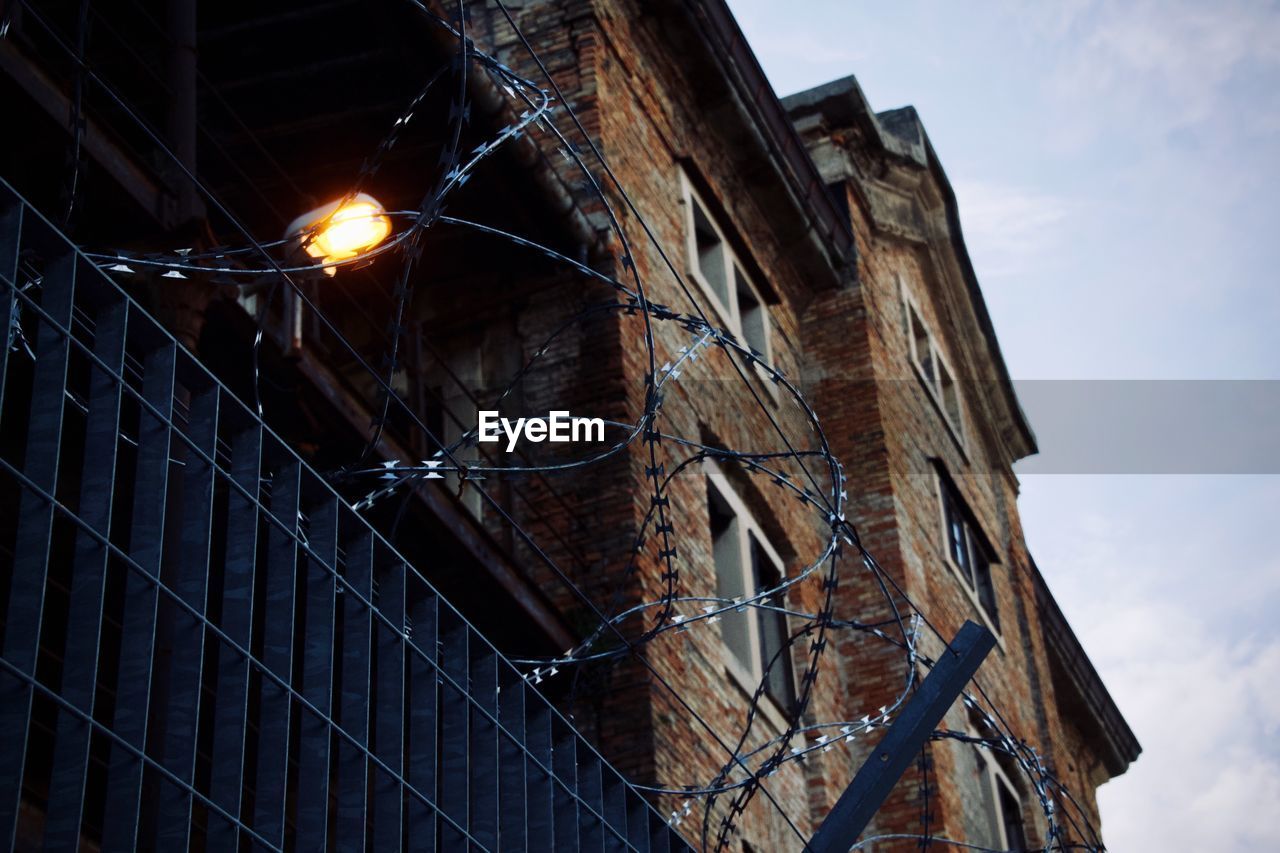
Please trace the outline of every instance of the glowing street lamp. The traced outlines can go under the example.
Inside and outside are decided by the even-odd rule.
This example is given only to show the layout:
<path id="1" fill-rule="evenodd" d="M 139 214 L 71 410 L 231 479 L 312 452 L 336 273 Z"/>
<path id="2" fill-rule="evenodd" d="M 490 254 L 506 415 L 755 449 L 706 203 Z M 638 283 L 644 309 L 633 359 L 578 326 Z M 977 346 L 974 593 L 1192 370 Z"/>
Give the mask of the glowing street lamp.
<path id="1" fill-rule="evenodd" d="M 333 202 L 306 213 L 294 220 L 286 230 L 286 238 L 298 238 L 304 241 L 306 253 L 326 264 L 353 258 L 374 248 L 386 239 L 391 231 L 391 223 L 380 203 L 368 194 L 360 193 L 348 199 Z M 336 274 L 336 266 L 325 266 L 324 272 L 331 276 Z"/>

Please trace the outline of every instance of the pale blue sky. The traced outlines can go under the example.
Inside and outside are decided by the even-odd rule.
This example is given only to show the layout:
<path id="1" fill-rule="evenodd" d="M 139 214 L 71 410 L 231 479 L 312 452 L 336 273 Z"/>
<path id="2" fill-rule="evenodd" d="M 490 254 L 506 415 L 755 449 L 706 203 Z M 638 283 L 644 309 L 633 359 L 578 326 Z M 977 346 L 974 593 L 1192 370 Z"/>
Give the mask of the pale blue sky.
<path id="1" fill-rule="evenodd" d="M 731 6 L 780 95 L 854 73 L 875 109 L 916 106 L 959 197 L 963 229 L 1014 379 L 1280 379 L 1280 228 L 1280 8 L 1274 3 L 1181 0 L 1036 4 L 996 0 L 969 3 L 731 0 Z M 1100 789 L 1105 837 L 1114 851 L 1270 849 L 1274 844 L 1271 819 L 1280 807 L 1280 561 L 1275 543 L 1280 476 L 1026 474 L 1021 505 L 1032 552 L 1146 751 L 1128 773 Z M 1041 443 L 1047 462 L 1056 448 Z"/>

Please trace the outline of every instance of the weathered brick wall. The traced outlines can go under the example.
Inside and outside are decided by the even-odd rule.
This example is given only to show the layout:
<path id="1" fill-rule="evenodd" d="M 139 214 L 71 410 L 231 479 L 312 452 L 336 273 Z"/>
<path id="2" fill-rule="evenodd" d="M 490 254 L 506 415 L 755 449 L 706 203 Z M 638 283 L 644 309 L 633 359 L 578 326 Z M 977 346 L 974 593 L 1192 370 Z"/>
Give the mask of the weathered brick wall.
<path id="1" fill-rule="evenodd" d="M 606 49 L 599 72 L 601 132 L 605 154 L 626 190 L 680 274 L 685 273 L 685 208 L 681 202 L 680 163 L 684 161 L 705 178 L 725 216 L 721 227 L 738 235 L 768 279 L 781 300 L 769 308 L 775 363 L 791 376 L 797 374 L 803 354 L 799 347 L 797 304 L 807 296 L 807 283 L 798 279 L 773 235 L 768 214 L 754 205 L 741 173 L 725 155 L 732 143 L 719 137 L 697 100 L 699 81 L 688 78 L 679 57 L 663 47 L 668 37 L 662 21 L 642 14 L 642 4 L 601 4 L 601 32 Z M 741 450 L 782 450 L 783 444 L 723 352 L 713 351 L 689 368 L 668 393 L 660 426 L 666 431 Z M 714 625 L 667 636 L 652 646 L 652 659 L 661 663 L 673 686 L 730 744 L 745 724 L 745 694 L 725 672 L 727 652 Z M 738 476 L 726 465 L 726 473 L 794 574 L 821 552 L 825 539 L 812 511 L 757 477 Z M 654 692 L 658 779 L 694 782 L 709 779 L 726 757 L 710 737 L 660 690 Z M 705 485 L 701 474 L 693 471 L 673 484 L 672 495 L 683 594 L 714 595 L 715 587 Z M 767 782 L 770 793 L 805 833 L 811 831 L 809 800 L 829 802 L 828 781 L 849 775 L 846 756 L 834 751 L 812 760 L 807 768 L 792 763 Z M 652 243 L 642 238 L 634 220 L 627 220 L 628 232 L 636 244 L 638 268 L 654 300 L 688 312 L 694 309 Z M 741 821 L 742 837 L 756 849 L 793 849 L 797 841 L 764 798 L 759 795 Z M 755 391 L 793 442 L 808 442 L 811 436 L 798 409 L 757 383 Z M 820 681 L 809 715 L 815 719 L 840 719 L 843 710 L 832 680 Z M 655 327 L 660 364 L 689 341 L 686 333 L 669 323 Z M 818 607 L 818 585 L 810 581 L 788 598 L 792 608 L 811 612 Z M 757 718 L 747 748 L 780 733 L 770 718 Z M 714 324 L 725 325 L 693 282 L 685 282 Z M 642 563 L 642 578 L 656 579 L 659 567 Z M 663 444 L 668 460 L 682 458 L 679 449 Z M 796 653 L 792 664 L 801 672 L 805 661 Z M 639 335 L 623 333 L 624 340 L 639 343 Z M 651 581 L 649 597 L 658 591 Z"/>
<path id="2" fill-rule="evenodd" d="M 939 504 L 937 464 L 949 473 L 997 554 L 992 569 L 1000 618 L 1000 640 L 980 678 L 1015 733 L 1038 745 L 1096 822 L 1093 788 L 1104 778 L 1088 744 L 1055 701 L 1016 502 L 1018 488 L 1001 430 L 995 364 L 955 265 L 938 190 L 916 174 L 920 237 L 879 229 L 868 212 L 865 188 L 850 187 L 849 207 L 860 254 L 858 287 L 827 290 L 801 278 L 770 223 L 779 212 L 761 209 L 726 123 L 710 119 L 726 106 L 712 103 L 661 20 L 640 3 L 549 0 L 522 4 L 517 18 L 658 241 L 655 246 L 613 188 L 607 194 L 630 242 L 649 299 L 683 311 L 693 310 L 657 246 L 683 275 L 686 269 L 682 163 L 703 177 L 726 230 L 736 233 L 778 300 L 769 307 L 775 361 L 789 376 L 799 377 L 848 476 L 849 513 L 867 547 L 941 632 L 950 637 L 966 619 L 980 619 L 971 597 L 945 562 L 946 545 Z M 592 722 L 606 756 L 643 781 L 697 785 L 714 777 L 727 755 L 679 703 L 683 701 L 732 743 L 745 723 L 746 696 L 724 669 L 727 653 L 716 625 L 703 625 L 657 638 L 643 652 L 675 695 L 633 662 L 613 670 Z M 554 482 L 559 496 L 541 501 L 549 521 L 539 541 L 600 606 L 656 600 L 663 590 L 657 538 L 651 535 L 629 574 L 629 547 L 651 509 L 648 448 L 637 441 L 614 460 Z M 550 352 L 550 370 L 531 379 L 521 402 L 529 414 L 556 407 L 633 421 L 643 411 L 646 327 L 639 316 L 602 315 L 569 334 Z M 660 430 L 741 450 L 780 450 L 781 442 L 723 351 L 713 350 L 667 387 Z M 907 774 L 873 824 L 875 832 L 920 832 L 927 784 L 931 832 L 940 837 L 968 838 L 979 819 L 978 765 L 971 746 L 941 742 Z M 906 677 L 902 652 L 865 634 L 843 633 L 827 651 L 807 721 L 855 719 L 895 701 Z M 863 741 L 787 766 L 767 783 L 770 791 L 806 835 L 820 821 L 869 748 Z M 793 573 L 822 551 L 826 529 L 814 512 L 759 478 L 731 469 L 727 475 Z M 704 477 L 694 468 L 671 484 L 669 495 L 681 595 L 715 594 Z M 961 383 L 964 439 L 959 441 L 910 363 L 901 288 L 907 288 Z M 570 305 L 584 305 L 582 278 L 565 275 L 532 292 L 515 319 L 519 344 L 529 356 Z M 889 620 L 892 611 L 871 575 L 847 554 L 842 564 L 837 616 L 871 622 Z M 739 825 L 753 849 L 794 849 L 796 841 L 772 807 L 758 797 Z M 514 551 L 549 596 L 578 624 L 589 625 L 587 613 L 518 541 Z M 800 410 L 750 377 L 765 407 L 794 442 L 813 441 Z M 500 18 L 478 19 L 477 31 L 528 77 L 538 75 Z M 659 366 L 692 340 L 678 324 L 658 322 L 652 327 Z M 559 170 L 596 227 L 607 235 L 604 209 L 566 163 Z M 810 582 L 791 595 L 790 606 L 810 613 L 819 606 L 819 585 Z M 1043 831 L 1031 791 L 1022 785 L 1023 809 L 1033 836 Z M 596 264 L 626 278 L 617 239 Z M 690 452 L 664 440 L 660 457 L 669 473 Z M 768 716 L 756 720 L 747 748 L 777 731 Z M 946 725 L 966 729 L 965 711 L 956 706 Z M 681 828 L 696 839 L 700 809 Z M 797 672 L 804 671 L 803 644 L 792 658 Z M 535 497 L 543 494 L 537 481 L 521 485 Z M 939 643 L 930 640 L 922 650 L 936 656 Z M 707 307 L 695 283 L 689 291 Z"/>
<path id="3" fill-rule="evenodd" d="M 846 187 L 860 254 L 860 290 L 810 305 L 804 335 L 809 354 L 809 386 L 851 480 L 852 513 L 868 547 L 942 633 L 950 637 L 967 618 L 982 622 L 978 607 L 946 562 L 947 542 L 941 514 L 937 466 L 948 472 L 998 557 L 991 567 L 1000 622 L 999 643 L 981 670 L 980 680 L 1016 735 L 1037 746 L 1097 825 L 1094 789 L 1106 778 L 1092 747 L 1062 715 L 1054 693 L 1016 501 L 1018 486 L 1000 430 L 994 393 L 998 390 L 996 369 L 949 247 L 938 190 L 927 186 L 910 193 L 917 232 L 909 235 L 886 228 L 871 214 L 868 196 L 880 191 L 866 175 L 898 171 L 898 187 L 929 177 L 899 178 L 909 165 L 876 163 L 865 142 L 852 133 L 838 141 L 863 169 Z M 981 800 L 972 747 L 948 742 L 932 746 L 932 831 L 944 837 L 972 838 Z M 963 418 L 962 439 L 950 426 L 912 361 L 902 291 L 905 287 L 960 382 Z M 915 832 L 920 827 L 920 774 L 908 773 L 874 823 L 879 832 Z M 900 662 L 888 654 L 879 665 L 868 655 L 858 660 L 858 679 L 886 695 L 902 679 Z M 1011 772 L 1020 794 L 1029 833 L 1041 835 L 1045 827 L 1032 789 Z M 878 603 L 862 588 L 843 599 L 853 613 L 866 613 Z M 951 728 L 966 729 L 966 714 L 957 706 L 946 720 Z M 809 141 L 825 145 L 830 137 Z"/>
<path id="4" fill-rule="evenodd" d="M 739 171 L 724 154 L 729 144 L 704 123 L 695 92 L 697 81 L 686 79 L 679 58 L 663 47 L 662 23 L 646 17 L 640 4 L 599 4 L 530 4 L 518 12 L 520 23 L 593 135 L 641 216 L 658 238 L 650 242 L 615 192 L 610 195 L 627 234 L 649 299 L 685 312 L 695 310 L 658 251 L 660 245 L 681 275 L 685 272 L 685 208 L 681 200 L 681 162 L 687 162 L 704 177 L 726 215 L 719 225 L 736 233 L 768 280 L 756 284 L 778 293 L 778 302 L 769 306 L 774 360 L 789 375 L 799 375 L 802 359 L 799 309 L 812 290 L 794 271 L 772 232 L 768 212 L 756 207 Z M 665 783 L 698 785 L 712 780 L 729 756 L 690 714 L 701 716 L 729 744 L 735 743 L 746 721 L 747 695 L 726 672 L 727 652 L 716 625 L 700 625 L 686 632 L 667 633 L 646 647 L 646 654 L 680 698 L 652 683 L 644 721 L 633 703 L 611 703 L 601 733 L 606 754 L 629 770 Z M 774 451 L 784 447 L 722 350 L 709 351 L 666 388 L 660 430 L 741 450 Z M 827 531 L 815 512 L 763 479 L 725 470 L 792 574 L 823 552 Z M 681 595 L 715 595 L 705 480 L 698 466 L 672 482 L 669 493 Z M 621 532 L 598 544 L 604 565 L 596 588 L 602 594 L 624 575 L 627 553 L 619 549 L 610 560 L 603 550 L 638 530 L 649 510 L 648 450 L 638 441 L 629 452 L 627 479 L 587 477 L 580 495 L 626 495 L 629 513 L 612 501 L 594 510 L 592 528 Z M 791 762 L 767 782 L 770 792 L 806 835 L 812 831 L 811 808 L 824 813 L 854 769 L 847 752 L 834 750 L 801 763 Z M 641 412 L 644 376 L 650 369 L 640 317 L 608 319 L 617 327 L 617 364 L 625 381 L 618 391 L 632 419 Z M 793 849 L 798 842 L 774 809 L 759 795 L 741 821 L 743 837 L 757 849 Z M 746 369 L 757 394 L 791 440 L 811 447 L 812 437 L 799 409 Z M 842 679 L 829 653 L 808 716 L 810 720 L 846 719 Z M 656 556 L 657 537 L 649 537 L 627 600 L 654 600 L 660 596 L 662 567 Z M 659 366 L 692 341 L 688 331 L 673 323 L 652 325 Z M 809 613 L 819 606 L 820 584 L 814 579 L 789 596 L 789 606 Z M 746 743 L 747 750 L 780 733 L 773 715 L 758 715 Z M 661 458 L 668 473 L 689 453 L 673 442 L 660 443 Z M 647 762 L 632 733 L 636 727 L 654 731 Z M 535 73 L 512 45 L 504 56 L 527 74 Z M 803 673 L 808 642 L 796 646 L 793 667 Z M 494 40 L 511 45 L 502 24 L 489 21 Z M 682 827 L 696 838 L 700 810 Z M 709 311 L 707 297 L 690 281 L 690 292 Z M 793 465 L 786 471 L 798 480 L 803 474 Z M 713 324 L 724 325 L 724 319 L 709 312 Z"/>

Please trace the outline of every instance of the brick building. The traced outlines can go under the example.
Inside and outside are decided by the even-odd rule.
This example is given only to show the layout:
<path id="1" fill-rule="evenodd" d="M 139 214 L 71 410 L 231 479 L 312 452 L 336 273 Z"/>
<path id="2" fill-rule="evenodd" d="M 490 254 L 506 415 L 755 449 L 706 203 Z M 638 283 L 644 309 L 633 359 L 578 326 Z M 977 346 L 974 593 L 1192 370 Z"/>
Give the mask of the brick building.
<path id="1" fill-rule="evenodd" d="M 979 677 L 1012 736 L 1034 745 L 1048 772 L 1076 797 L 1055 819 L 1067 841 L 1100 846 L 1095 788 L 1124 770 L 1140 749 L 1038 574 L 1019 526 L 1013 462 L 1035 452 L 964 246 L 955 196 L 913 109 L 874 114 L 852 77 L 778 100 L 722 0 L 527 0 L 507 3 L 519 32 L 489 3 L 469 8 L 468 31 L 478 47 L 537 83 L 542 72 L 522 43 L 527 39 L 618 181 L 597 194 L 551 134 L 522 134 L 478 170 L 448 214 L 520 236 L 592 267 L 596 277 L 480 229 L 440 222 L 422 235 L 391 386 L 400 399 L 380 432 L 369 427 L 382 405 L 377 380 L 363 368 L 384 358 L 397 268 L 390 257 L 302 284 L 327 321 L 269 283 L 141 275 L 120 281 L 240 400 L 261 399 L 265 422 L 311 467 L 332 473 L 368 455 L 405 466 L 463 438 L 488 407 L 514 418 L 564 409 L 628 425 L 644 416 L 655 367 L 695 347 L 680 376 L 663 384 L 658 441 L 634 441 L 590 465 L 559 474 L 418 480 L 362 515 L 507 657 L 553 659 L 598 629 L 599 615 L 679 598 L 618 624 L 626 636 L 667 626 L 643 646 L 647 666 L 624 654 L 539 678 L 537 691 L 558 704 L 611 764 L 633 781 L 661 790 L 743 781 L 723 741 L 784 757 L 722 839 L 717 833 L 743 787 L 711 799 L 649 793 L 663 814 L 692 810 L 677 828 L 688 841 L 745 850 L 801 849 L 879 737 L 877 709 L 895 707 L 911 671 L 903 651 L 868 631 L 834 632 L 812 680 L 808 638 L 786 641 L 827 596 L 820 571 L 759 607 L 706 618 L 696 602 L 741 598 L 824 564 L 832 521 L 787 487 L 810 476 L 793 458 L 776 462 L 777 478 L 672 439 L 764 455 L 812 445 L 815 412 L 846 481 L 820 470 L 814 488 L 848 492 L 847 518 L 900 591 L 890 597 L 904 611 L 909 599 L 947 637 L 967 619 L 985 623 L 999 638 Z M 198 78 L 148 79 L 138 68 L 181 47 L 183 31 L 143 1 L 97 15 L 88 54 L 143 116 L 181 141 L 184 117 L 201 131 L 187 164 L 226 207 L 196 201 L 189 181 L 100 93 L 87 97 L 80 209 L 61 223 L 81 246 L 140 252 L 235 241 L 235 223 L 274 237 L 294 215 L 345 192 L 353 173 L 457 43 L 410 6 L 353 17 L 351 4 L 200 7 Z M 929 834 L 998 849 L 1044 846 L 1048 822 L 1032 778 L 1000 754 L 951 737 L 931 744 L 872 823 L 868 835 Z M 75 3 L 49 3 L 0 44 L 4 100 L 31 131 L 6 147 L 3 176 L 51 217 L 66 201 L 63 125 L 77 70 L 58 49 L 75 40 Z M 418 118 L 367 185 L 389 210 L 415 209 L 448 133 Z M 628 281 L 633 267 L 651 301 L 708 321 L 759 353 L 752 362 L 698 338 L 697 327 L 606 307 L 618 295 L 599 276 Z M 890 600 L 855 556 L 843 556 L 834 617 L 874 626 L 891 620 Z M 479 72 L 468 76 L 466 148 L 520 120 L 499 79 Z M 475 846 L 505 845 L 506 788 L 484 799 L 486 777 L 471 770 L 472 800 L 460 821 Z M 22 778 L 19 838 L 37 839 L 51 780 L 28 768 Z M 805 727 L 872 716 L 872 726 L 831 750 Z M 104 837 L 101 780 L 93 777 L 81 833 L 95 845 Z M 520 465 L 574 461 L 582 450 L 522 447 Z M 472 442 L 456 451 L 471 466 L 512 464 L 506 454 Z M 957 703 L 945 727 L 987 738 L 981 717 Z M 415 115 L 449 116 L 451 97 L 443 84 L 423 96 Z M 204 794 L 211 738 L 187 772 L 195 800 Z M 562 108 L 553 121 L 590 164 L 590 150 Z M 60 643 L 39 651 L 58 690 Z M 295 843 L 305 817 L 292 810 L 279 830 Z M 257 363 L 249 357 L 258 319 L 268 333 Z M 359 499 L 364 483 L 336 479 L 346 501 Z M 188 838 L 213 847 L 214 818 Z M 575 820 L 555 811 L 554 847 Z M 919 652 L 936 658 L 943 646 L 924 631 Z M 916 839 L 881 841 L 875 849 L 915 849 Z M 655 518 L 653 486 L 661 477 L 665 514 Z M 20 530 L 5 528 L 4 553 L 13 554 Z M 796 403 L 780 375 L 800 389 L 812 410 Z M 201 104 L 198 121 L 180 108 L 185 96 Z M 431 839 L 450 850 L 445 819 Z M 574 769 L 575 785 L 601 771 Z M 437 763 L 441 802 L 448 765 Z M 286 788 L 302 783 L 291 763 Z"/>
<path id="2" fill-rule="evenodd" d="M 853 427 L 832 439 L 843 459 L 858 460 L 852 491 L 858 525 L 875 537 L 868 543 L 940 626 L 978 617 L 998 635 L 998 648 L 984 666 L 988 687 L 1017 729 L 1041 743 L 1053 772 L 1077 793 L 1093 826 L 1098 826 L 1095 787 L 1123 772 L 1140 750 L 1050 594 L 1028 551 L 1017 512 L 1018 485 L 1012 463 L 1036 451 L 1034 434 L 1020 409 L 963 241 L 956 199 L 916 112 L 910 107 L 874 114 L 853 77 L 790 96 L 784 102 L 824 178 L 846 202 L 860 249 L 859 289 L 809 306 L 816 406 Z M 954 783 L 939 790 L 941 834 L 1000 847 L 1001 833 L 984 825 L 982 806 L 993 802 L 972 785 L 993 776 L 1003 818 L 1018 809 L 1029 845 L 1045 843 L 1026 789 L 987 758 L 954 747 L 934 754 L 936 773 Z M 962 730 L 967 722 L 958 706 L 949 725 Z M 910 815 L 909 790 L 900 805 Z"/>

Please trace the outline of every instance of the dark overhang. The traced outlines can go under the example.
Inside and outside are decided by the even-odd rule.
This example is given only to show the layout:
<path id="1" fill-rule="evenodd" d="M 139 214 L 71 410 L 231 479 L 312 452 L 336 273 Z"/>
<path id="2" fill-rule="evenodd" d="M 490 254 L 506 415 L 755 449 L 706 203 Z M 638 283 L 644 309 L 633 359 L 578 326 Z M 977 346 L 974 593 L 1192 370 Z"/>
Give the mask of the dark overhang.
<path id="1" fill-rule="evenodd" d="M 700 88 L 711 89 L 724 86 L 724 96 L 733 102 L 746 130 L 737 135 L 753 147 L 752 156 L 766 167 L 747 171 L 756 179 L 767 202 L 760 206 L 771 213 L 770 224 L 791 253 L 791 259 L 807 282 L 816 287 L 852 285 L 856 280 L 856 245 L 847 220 L 831 197 L 821 175 L 724 0 L 669 0 L 668 6 L 691 24 L 687 31 L 668 30 L 668 38 L 692 77 L 698 79 Z M 664 17 L 664 26 L 668 26 L 677 14 Z"/>
<path id="2" fill-rule="evenodd" d="M 1058 695 L 1059 701 L 1068 712 L 1080 707 L 1086 714 L 1070 714 L 1083 731 L 1098 746 L 1108 773 L 1113 777 L 1121 775 L 1143 750 L 1062 612 L 1035 563 L 1031 561 L 1030 570 L 1035 588 L 1037 609 L 1050 663 L 1054 670 L 1055 693 L 1068 689 L 1068 696 Z"/>

